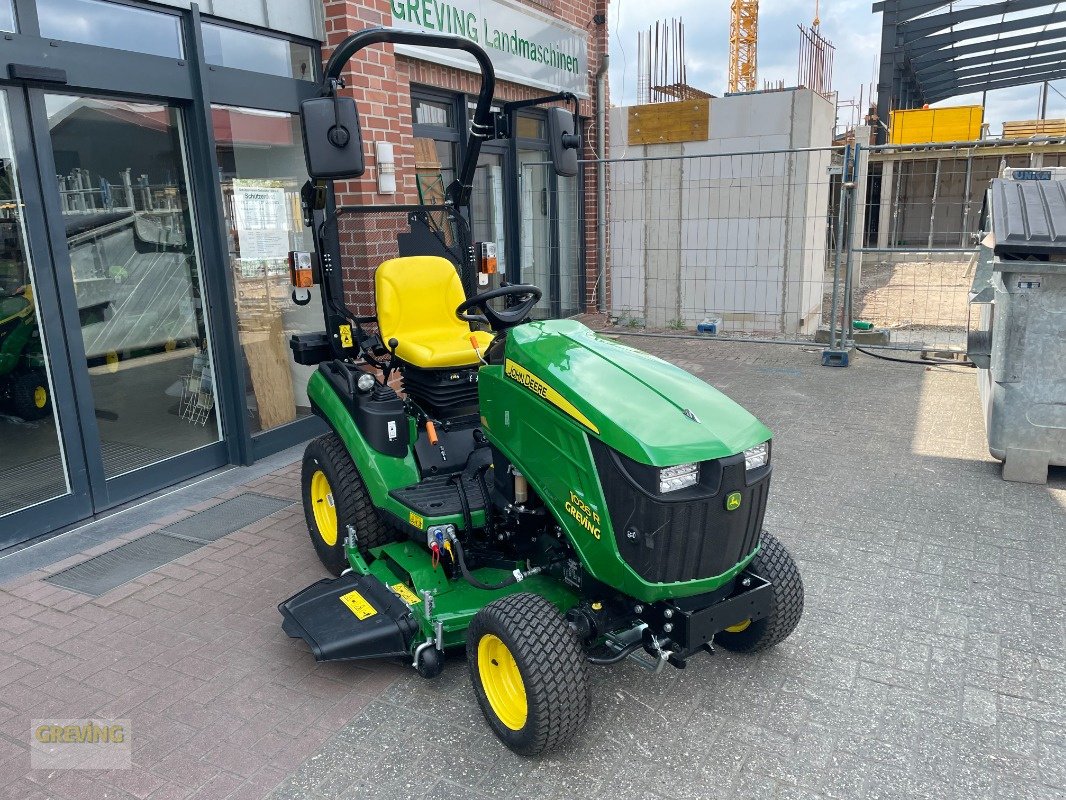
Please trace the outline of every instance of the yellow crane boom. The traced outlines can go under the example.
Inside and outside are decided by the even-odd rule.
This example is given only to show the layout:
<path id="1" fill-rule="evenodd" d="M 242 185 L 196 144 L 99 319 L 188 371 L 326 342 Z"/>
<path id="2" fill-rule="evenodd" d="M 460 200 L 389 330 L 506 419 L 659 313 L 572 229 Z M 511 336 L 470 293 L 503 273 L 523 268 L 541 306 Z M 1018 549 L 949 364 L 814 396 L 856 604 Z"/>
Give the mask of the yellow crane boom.
<path id="1" fill-rule="evenodd" d="M 730 53 L 728 83 L 728 92 L 748 92 L 757 90 L 757 60 L 758 14 L 759 0 L 732 0 L 731 9 L 730 38 Z"/>

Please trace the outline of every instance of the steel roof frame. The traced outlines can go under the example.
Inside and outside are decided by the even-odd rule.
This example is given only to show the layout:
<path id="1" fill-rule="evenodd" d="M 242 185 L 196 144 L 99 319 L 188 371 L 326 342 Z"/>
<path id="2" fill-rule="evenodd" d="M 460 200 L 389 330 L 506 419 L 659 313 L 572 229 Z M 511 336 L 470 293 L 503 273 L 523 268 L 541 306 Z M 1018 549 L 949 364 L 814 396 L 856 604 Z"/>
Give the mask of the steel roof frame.
<path id="1" fill-rule="evenodd" d="M 879 0 L 873 4 L 873 11 L 882 13 L 882 35 L 877 107 L 880 124 L 877 141 L 884 143 L 891 110 L 918 107 L 961 94 L 1037 83 L 1066 77 L 1066 26 L 1049 31 L 1047 26 L 1066 23 L 1066 2 L 1059 0 L 1008 0 L 956 9 L 946 0 Z M 1045 11 L 1021 17 L 1005 15 L 1041 10 Z M 979 23 L 988 22 L 958 29 L 962 23 Z"/>

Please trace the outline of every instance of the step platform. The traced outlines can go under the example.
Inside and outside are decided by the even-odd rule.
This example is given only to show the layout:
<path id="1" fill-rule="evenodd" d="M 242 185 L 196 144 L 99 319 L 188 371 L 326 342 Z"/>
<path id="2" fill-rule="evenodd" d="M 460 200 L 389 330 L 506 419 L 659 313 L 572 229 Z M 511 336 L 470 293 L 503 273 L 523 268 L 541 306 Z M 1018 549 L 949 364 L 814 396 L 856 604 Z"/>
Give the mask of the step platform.
<path id="1" fill-rule="evenodd" d="M 408 508 L 425 517 L 433 518 L 458 514 L 462 513 L 462 505 L 454 476 L 445 474 L 427 477 L 417 484 L 391 491 L 390 495 Z M 462 478 L 471 512 L 482 510 L 486 503 L 480 480 L 475 476 L 464 472 Z M 491 485 L 493 477 L 491 469 L 485 478 L 487 485 Z"/>
<path id="2" fill-rule="evenodd" d="M 381 582 L 372 576 L 349 573 L 338 578 L 323 580 L 309 586 L 279 605 L 279 610 L 283 616 L 283 629 L 291 638 L 301 638 L 309 645 L 316 661 L 330 661 L 401 657 L 409 657 L 411 643 L 419 628 L 407 604 Z"/>

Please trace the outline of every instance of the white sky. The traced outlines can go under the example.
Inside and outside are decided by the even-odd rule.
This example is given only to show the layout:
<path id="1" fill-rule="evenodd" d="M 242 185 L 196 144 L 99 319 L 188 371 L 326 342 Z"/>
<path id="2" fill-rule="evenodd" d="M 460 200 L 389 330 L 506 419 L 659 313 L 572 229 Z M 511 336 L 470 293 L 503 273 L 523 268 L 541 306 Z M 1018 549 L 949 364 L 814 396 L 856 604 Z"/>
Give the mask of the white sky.
<path id="1" fill-rule="evenodd" d="M 726 91 L 730 0 L 610 0 L 609 21 L 611 40 L 611 99 L 614 104 L 628 105 L 637 101 L 637 34 L 658 20 L 681 18 L 685 24 L 688 83 L 720 97 Z M 833 85 L 842 100 L 858 100 L 861 86 L 866 99 L 872 83 L 876 91 L 882 15 L 871 12 L 873 0 L 820 0 L 821 33 L 836 45 Z M 814 0 L 760 0 L 758 81 L 783 79 L 787 87 L 797 84 L 798 24 L 810 25 L 814 16 Z M 991 123 L 991 134 L 1000 135 L 1002 121 L 1038 118 L 1040 88 L 1039 84 L 989 92 L 984 121 Z M 1056 89 L 1066 95 L 1066 80 L 1052 83 L 1048 103 L 1048 118 L 1066 118 L 1066 100 Z M 980 93 L 952 98 L 936 105 L 980 104 Z M 842 124 L 848 112 L 842 108 Z"/>

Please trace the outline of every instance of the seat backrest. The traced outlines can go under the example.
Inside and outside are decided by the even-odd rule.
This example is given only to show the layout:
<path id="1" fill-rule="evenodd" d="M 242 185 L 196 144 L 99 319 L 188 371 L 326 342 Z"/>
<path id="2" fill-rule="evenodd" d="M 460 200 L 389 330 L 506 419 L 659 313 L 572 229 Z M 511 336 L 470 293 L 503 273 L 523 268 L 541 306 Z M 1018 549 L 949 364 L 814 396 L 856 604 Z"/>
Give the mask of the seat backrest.
<path id="1" fill-rule="evenodd" d="M 413 256 L 393 259 L 383 262 L 375 272 L 375 289 L 378 324 L 382 340 L 387 343 L 392 337 L 401 341 L 418 341 L 421 331 L 439 331 L 453 329 L 460 333 L 470 331 L 469 325 L 456 317 L 455 310 L 466 298 L 460 278 L 454 265 L 445 258 L 434 256 Z"/>

